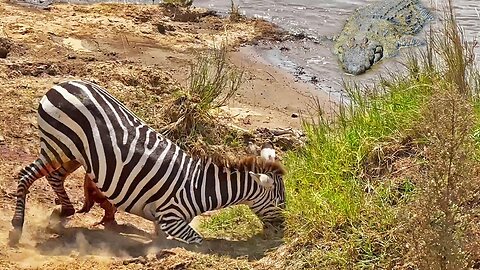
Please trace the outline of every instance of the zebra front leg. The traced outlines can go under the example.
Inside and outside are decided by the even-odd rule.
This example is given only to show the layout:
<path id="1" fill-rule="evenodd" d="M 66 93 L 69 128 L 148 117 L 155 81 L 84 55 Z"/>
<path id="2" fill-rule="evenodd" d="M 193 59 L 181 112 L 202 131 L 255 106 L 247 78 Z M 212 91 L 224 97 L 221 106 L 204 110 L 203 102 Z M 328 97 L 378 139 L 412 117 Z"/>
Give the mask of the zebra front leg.
<path id="1" fill-rule="evenodd" d="M 61 210 L 59 214 L 60 217 L 65 217 L 72 216 L 75 212 L 74 207 L 69 198 L 68 194 L 66 192 L 64 185 L 66 177 L 80 167 L 80 163 L 74 160 L 65 163 L 58 169 L 50 174 L 46 177 L 48 182 L 53 189 L 56 195 L 61 206 Z"/>
<path id="2" fill-rule="evenodd" d="M 96 226 L 101 224 L 106 227 L 112 225 L 116 225 L 117 223 L 115 219 L 116 208 L 113 204 L 109 202 L 107 198 L 100 190 L 95 184 L 93 180 L 87 175 L 85 175 L 84 182 L 84 195 L 85 197 L 83 207 L 77 213 L 85 213 L 89 212 L 92 207 L 93 207 L 95 203 L 99 203 L 102 209 L 104 209 L 104 215 L 101 221 L 95 223 L 93 226 Z"/>
<path id="3" fill-rule="evenodd" d="M 165 232 L 169 239 L 173 239 L 190 244 L 194 243 L 201 244 L 203 240 L 201 236 L 183 219 L 180 217 L 172 215 L 167 216 L 161 216 L 159 223 L 160 229 Z"/>
<path id="4" fill-rule="evenodd" d="M 76 212 L 81 213 L 88 213 L 93 206 L 94 206 L 95 201 L 95 197 L 98 188 L 96 187 L 94 182 L 87 176 L 89 175 L 85 175 L 84 180 L 84 201 L 83 205 L 81 209 Z"/>
<path id="5" fill-rule="evenodd" d="M 11 223 L 12 223 L 13 228 L 14 229 L 9 232 L 9 245 L 14 245 L 18 244 L 22 234 L 24 221 L 25 209 L 26 199 L 26 195 L 24 191 L 20 191 L 20 186 L 17 190 L 17 194 L 16 205 L 14 216 Z"/>
<path id="6" fill-rule="evenodd" d="M 58 201 L 61 206 L 61 210 L 59 214 L 60 217 L 67 217 L 72 215 L 76 212 L 75 211 L 74 207 L 69 198 L 68 195 L 65 190 L 64 186 L 64 182 L 66 175 L 63 175 L 61 171 L 60 173 L 58 170 L 46 177 L 48 182 L 53 189 L 58 199 Z"/>

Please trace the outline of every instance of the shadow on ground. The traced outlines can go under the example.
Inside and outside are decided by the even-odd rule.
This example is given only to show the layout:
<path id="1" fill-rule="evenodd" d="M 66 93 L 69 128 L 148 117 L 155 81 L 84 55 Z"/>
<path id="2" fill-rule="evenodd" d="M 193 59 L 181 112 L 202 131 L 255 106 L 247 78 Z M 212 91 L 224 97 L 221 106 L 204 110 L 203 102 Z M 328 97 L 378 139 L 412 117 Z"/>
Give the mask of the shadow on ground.
<path id="1" fill-rule="evenodd" d="M 262 235 L 256 235 L 247 240 L 240 241 L 220 239 L 205 239 L 201 245 L 185 244 L 175 240 L 168 240 L 164 236 L 154 237 L 147 232 L 128 224 L 124 224 L 108 229 L 95 229 L 80 227 L 70 227 L 58 229 L 56 233 L 57 236 L 37 243 L 36 248 L 41 254 L 51 256 L 69 255 L 73 252 L 77 252 L 82 255 L 106 255 L 118 257 L 124 257 L 126 256 L 137 257 L 167 249 L 179 247 L 194 252 L 227 256 L 234 258 L 242 257 L 251 260 L 258 260 L 265 256 L 266 251 L 273 249 L 283 244 L 282 236 L 278 234 L 267 239 Z"/>

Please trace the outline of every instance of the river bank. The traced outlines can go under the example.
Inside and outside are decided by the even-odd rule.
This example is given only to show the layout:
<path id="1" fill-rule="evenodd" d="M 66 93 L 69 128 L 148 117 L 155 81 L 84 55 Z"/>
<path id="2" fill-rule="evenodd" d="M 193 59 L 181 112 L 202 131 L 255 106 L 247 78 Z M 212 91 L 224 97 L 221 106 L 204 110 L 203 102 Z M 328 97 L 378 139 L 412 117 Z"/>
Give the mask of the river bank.
<path id="1" fill-rule="evenodd" d="M 248 45 L 257 40 L 279 38 L 283 33 L 270 23 L 254 19 L 235 21 L 215 16 L 212 12 L 204 9 L 184 9 L 151 5 L 94 4 L 90 5 L 56 4 L 45 10 L 16 5 L 6 1 L 0 1 L 0 45 L 6 53 L 0 60 L 0 193 L 1 210 L 0 219 L 0 268 L 5 269 L 41 268 L 46 269 L 138 269 L 157 267 L 164 269 L 203 268 L 212 264 L 220 270 L 227 265 L 243 265 L 251 267 L 250 258 L 261 259 L 272 242 L 257 237 L 244 242 L 218 240 L 206 248 L 187 251 L 181 247 L 159 252 L 161 246 L 148 244 L 153 229 L 150 223 L 140 218 L 120 213 L 116 220 L 125 225 L 121 234 L 91 226 L 102 217 L 98 207 L 85 215 L 75 215 L 61 234 L 44 231 L 48 224 L 48 215 L 54 207 L 52 192 L 44 179 L 37 181 L 30 192 L 25 235 L 19 248 L 11 248 L 6 245 L 13 210 L 16 185 L 15 177 L 19 169 L 35 159 L 39 146 L 36 124 L 36 109 L 39 99 L 53 84 L 69 79 L 90 79 L 104 86 L 129 107 L 156 128 L 164 124 L 157 117 L 171 102 L 179 88 L 187 84 L 191 64 L 197 53 L 226 41 L 231 49 L 227 56 L 235 66 L 244 70 L 244 82 L 234 97 L 223 109 L 219 121 L 234 125 L 241 130 L 254 130 L 260 128 L 301 128 L 300 114 L 304 114 L 308 104 L 317 93 L 313 88 L 300 82 L 291 75 L 265 62 Z M 76 172 L 66 180 L 66 188 L 76 208 L 80 208 L 83 199 L 82 172 Z M 329 103 L 328 96 L 317 94 L 326 107 Z M 129 258 L 148 255 L 155 256 L 136 261 Z M 133 229 L 135 237 L 129 237 Z"/>

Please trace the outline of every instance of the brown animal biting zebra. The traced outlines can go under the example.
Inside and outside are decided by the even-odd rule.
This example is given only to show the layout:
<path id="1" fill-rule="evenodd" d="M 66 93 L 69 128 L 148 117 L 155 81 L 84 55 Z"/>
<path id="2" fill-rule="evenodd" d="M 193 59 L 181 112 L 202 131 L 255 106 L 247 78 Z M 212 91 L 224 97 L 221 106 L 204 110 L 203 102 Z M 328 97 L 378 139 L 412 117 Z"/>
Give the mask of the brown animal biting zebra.
<path id="1" fill-rule="evenodd" d="M 88 213 L 95 203 L 99 203 L 100 207 L 104 209 L 104 215 L 102 219 L 98 222 L 93 226 L 101 224 L 105 226 L 116 224 L 115 216 L 116 210 L 115 206 L 114 206 L 109 202 L 107 197 L 103 194 L 95 184 L 94 181 L 87 176 L 85 176 L 84 181 L 84 203 L 81 209 L 76 212 L 81 213 Z"/>

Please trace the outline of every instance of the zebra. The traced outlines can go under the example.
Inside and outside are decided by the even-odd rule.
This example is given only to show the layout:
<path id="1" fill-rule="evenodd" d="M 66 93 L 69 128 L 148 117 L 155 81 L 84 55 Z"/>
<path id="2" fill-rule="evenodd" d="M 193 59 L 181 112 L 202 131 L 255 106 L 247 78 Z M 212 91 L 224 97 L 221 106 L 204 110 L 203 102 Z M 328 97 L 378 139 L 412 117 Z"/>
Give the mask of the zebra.
<path id="1" fill-rule="evenodd" d="M 246 204 L 263 222 L 266 227 L 271 226 L 282 229 L 284 225 L 285 189 L 283 178 L 286 172 L 282 164 L 276 161 L 269 161 L 259 157 L 252 157 L 236 160 L 223 158 L 194 156 L 189 155 L 171 141 L 151 128 L 114 97 L 104 88 L 90 81 L 72 80 L 56 84 L 41 98 L 38 110 L 38 127 L 40 134 L 40 156 L 32 163 L 21 170 L 18 177 L 16 205 L 9 237 L 10 245 L 18 244 L 22 234 L 28 189 L 36 179 L 46 176 L 61 201 L 63 215 L 71 214 L 71 207 L 62 207 L 69 204 L 63 185 L 65 178 L 81 166 L 85 167 L 86 174 L 111 203 L 118 209 L 134 214 L 155 222 L 156 228 L 164 232 L 169 238 L 192 244 L 201 244 L 203 239 L 189 224 L 193 217 L 204 212 L 222 208 L 237 204 Z"/>

